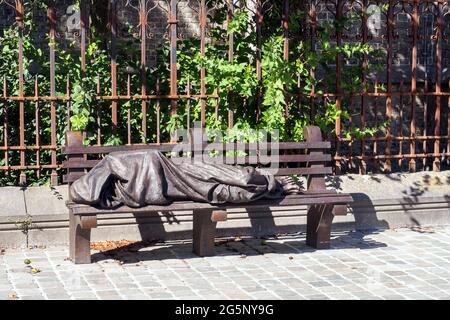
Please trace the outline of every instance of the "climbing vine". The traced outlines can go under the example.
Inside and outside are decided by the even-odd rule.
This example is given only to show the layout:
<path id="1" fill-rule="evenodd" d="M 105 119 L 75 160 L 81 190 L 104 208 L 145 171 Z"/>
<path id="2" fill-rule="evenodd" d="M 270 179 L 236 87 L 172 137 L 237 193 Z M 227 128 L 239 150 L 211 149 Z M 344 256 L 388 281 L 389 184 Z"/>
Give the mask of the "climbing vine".
<path id="1" fill-rule="evenodd" d="M 306 21 L 306 13 L 303 7 L 292 8 L 290 26 L 291 34 L 289 60 L 284 59 L 284 40 L 279 11 L 274 10 L 265 14 L 261 54 L 262 79 L 258 79 L 256 69 L 257 52 L 255 47 L 256 33 L 252 14 L 246 9 L 237 9 L 230 23 L 226 24 L 226 7 L 222 6 L 210 18 L 209 36 L 204 55 L 200 55 L 200 40 L 193 38 L 178 41 L 178 92 L 186 94 L 188 82 L 192 93 L 200 93 L 200 68 L 206 69 L 206 88 L 208 94 L 218 93 L 218 99 L 207 98 L 206 126 L 226 131 L 224 139 L 228 141 L 239 139 L 250 141 L 258 139 L 249 129 L 279 130 L 281 140 L 297 141 L 303 139 L 302 127 L 314 123 L 328 134 L 333 134 L 336 119 L 341 117 L 344 136 L 358 138 L 374 135 L 388 124 L 361 128 L 351 124 L 351 94 L 364 90 L 361 74 L 377 68 L 383 53 L 370 44 L 346 42 L 338 47 L 332 38 L 334 34 L 355 23 L 360 16 L 346 16 L 339 21 L 319 23 L 317 30 L 317 43 L 312 47 L 301 21 Z M 66 83 L 70 81 L 71 107 L 70 125 L 73 130 L 86 130 L 86 144 L 97 143 L 98 117 L 100 118 L 101 144 L 117 145 L 126 143 L 128 117 L 130 112 L 132 142 L 143 142 L 141 101 L 132 99 L 119 102 L 118 126 L 114 132 L 111 126 L 111 101 L 95 100 L 99 83 L 104 96 L 110 94 L 111 73 L 109 50 L 102 27 L 101 17 L 96 14 L 92 21 L 99 21 L 90 31 L 90 40 L 86 51 L 87 69 L 82 73 L 78 49 L 74 44 L 62 50 L 56 43 L 56 86 L 58 95 L 65 95 Z M 38 47 L 32 42 L 37 20 L 32 15 L 38 10 L 46 10 L 45 1 L 25 1 L 24 56 L 24 78 L 26 95 L 33 95 L 33 82 L 38 78 L 40 95 L 48 94 L 50 86 L 50 68 L 46 49 Z M 132 93 L 140 92 L 140 68 L 139 37 L 131 36 L 118 42 L 118 91 L 124 94 L 129 76 Z M 0 77 L 6 79 L 8 94 L 18 95 L 18 28 L 14 25 L 0 31 Z M 179 99 L 177 115 L 169 116 L 169 102 L 161 100 L 161 141 L 167 141 L 171 133 L 180 128 L 186 128 L 188 117 L 192 123 L 200 120 L 202 101 Z M 169 48 L 167 43 L 159 48 L 157 66 L 146 68 L 147 83 L 154 84 L 158 78 L 161 94 L 168 94 L 170 82 Z M 334 97 L 316 101 L 312 111 L 309 94 L 314 87 L 315 94 L 335 93 L 335 76 L 334 65 L 337 53 L 341 55 L 343 60 L 350 59 L 359 62 L 343 67 L 341 89 L 344 94 L 339 110 Z M 4 118 L 7 109 L 9 119 L 9 145 L 18 145 L 19 129 L 17 103 L 0 101 L 0 118 Z M 50 102 L 40 102 L 40 145 L 50 144 Z M 67 104 L 57 103 L 57 144 L 63 146 L 67 120 Z M 34 145 L 36 136 L 36 118 L 33 108 L 27 106 L 25 116 L 28 124 L 25 129 L 26 144 Z M 155 142 L 156 128 L 154 101 L 148 101 L 148 134 L 145 142 Z M 12 170 L 8 176 L 0 171 L 0 185 L 17 185 L 18 173 Z M 26 172 L 29 182 L 39 184 L 48 183 L 48 171 L 39 176 L 31 170 Z M 228 57 L 228 37 L 234 36 L 234 58 L 230 61 Z M 41 150 L 41 163 L 50 163 L 51 154 L 50 150 Z M 234 127 L 228 131 L 228 109 L 234 110 Z M 10 163 L 19 161 L 19 151 L 9 151 Z M 26 154 L 28 165 L 36 164 L 35 154 L 31 152 Z M 362 63 L 364 55 L 372 63 L 367 66 Z M 156 94 L 153 84 L 148 94 Z M 0 141 L 4 140 L 4 131 L 0 130 Z M 5 165 L 4 157 L 0 157 L 0 166 Z M 317 70 L 316 77 L 312 76 L 311 70 Z"/>

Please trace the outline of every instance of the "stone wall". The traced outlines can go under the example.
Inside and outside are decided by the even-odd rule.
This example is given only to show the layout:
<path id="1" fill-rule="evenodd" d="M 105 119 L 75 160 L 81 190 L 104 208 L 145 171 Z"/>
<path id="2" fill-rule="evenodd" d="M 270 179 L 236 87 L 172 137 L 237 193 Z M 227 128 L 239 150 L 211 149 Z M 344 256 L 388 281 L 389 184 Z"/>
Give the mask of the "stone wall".
<path id="1" fill-rule="evenodd" d="M 79 48 L 80 38 L 80 13 L 73 0 L 62 0 L 57 2 L 56 8 L 57 22 L 57 40 L 59 47 L 64 49 L 68 48 L 70 43 L 74 43 L 75 48 Z M 154 8 L 153 1 L 147 1 L 149 10 L 148 12 L 147 41 L 147 60 L 149 65 L 155 65 L 157 59 L 155 50 L 168 40 L 167 15 L 167 6 L 165 1 L 158 1 L 159 5 Z M 135 8 L 129 5 L 125 6 L 125 1 L 118 1 L 118 38 L 123 40 L 136 39 L 138 44 L 140 38 L 138 6 Z M 198 35 L 198 14 L 195 10 L 195 6 L 188 4 L 187 0 L 180 0 L 178 6 L 178 37 L 181 39 L 192 37 Z M 36 31 L 32 33 L 32 38 L 35 39 L 35 44 L 45 50 L 48 48 L 46 38 L 46 33 L 48 33 L 48 27 L 46 13 L 42 10 L 35 10 L 33 14 L 36 25 Z M 0 4 L 0 31 L 14 23 L 15 17 L 15 10 L 6 4 Z M 135 5 L 138 1 L 131 1 L 131 5 Z"/>
<path id="2" fill-rule="evenodd" d="M 394 8 L 400 11 L 396 16 L 396 37 L 394 47 L 394 80 L 398 82 L 402 79 L 409 82 L 411 77 L 411 42 L 412 27 L 410 14 L 412 9 L 406 6 L 403 12 L 398 7 Z M 420 7 L 421 14 L 419 35 L 424 38 L 418 41 L 418 66 L 417 75 L 419 80 L 427 78 L 434 79 L 435 68 L 435 42 L 430 38 L 434 34 L 435 18 L 431 12 L 426 12 L 425 7 Z M 167 17 L 167 6 L 165 1 L 158 1 L 158 5 L 149 12 L 147 33 L 148 63 L 154 65 L 157 59 L 155 50 L 168 40 Z M 62 0 L 57 2 L 58 32 L 58 42 L 63 49 L 72 41 L 79 42 L 79 14 L 73 0 Z M 125 7 L 122 1 L 118 2 L 119 37 L 123 39 L 139 38 L 138 11 L 130 6 Z M 192 7 L 187 5 L 188 0 L 179 0 L 178 33 L 180 39 L 197 36 L 199 30 L 197 13 Z M 386 36 L 386 17 L 374 6 L 368 9 L 373 14 L 368 18 L 369 35 L 375 38 L 370 42 L 380 49 L 386 48 L 386 41 L 381 38 Z M 45 12 L 37 11 L 34 16 L 37 23 L 37 29 L 33 36 L 42 48 L 46 49 L 46 33 L 48 29 L 46 21 Z M 15 11 L 5 4 L 0 4 L 0 30 L 14 22 Z M 443 44 L 443 55 L 442 60 L 444 79 L 449 77 L 450 73 L 450 45 L 447 38 Z M 325 4 L 319 1 L 318 12 L 319 23 L 334 21 L 334 13 L 326 8 Z M 360 25 L 356 25 L 344 34 L 348 36 L 354 36 L 360 34 Z M 444 32 L 446 36 L 450 36 L 450 15 L 447 15 L 444 22 Z M 380 81 L 385 80 L 385 73 L 381 72 L 377 74 Z M 355 63 L 354 59 L 346 59 L 349 65 Z M 149 8 L 153 7 L 153 1 L 148 1 Z M 135 5 L 138 1 L 131 1 Z"/>
<path id="3" fill-rule="evenodd" d="M 395 18 L 395 26 L 393 50 L 393 80 L 397 82 L 401 81 L 410 82 L 411 78 L 412 42 L 412 21 L 411 16 L 412 10 L 412 6 L 397 6 L 393 9 L 396 13 Z M 435 79 L 436 64 L 436 42 L 431 38 L 435 35 L 436 19 L 433 13 L 433 9 L 428 10 L 422 4 L 419 8 L 420 15 L 419 36 L 417 48 L 417 67 L 416 74 L 418 81 L 428 79 L 432 81 Z M 368 36 L 372 38 L 369 42 L 379 49 L 386 50 L 387 44 L 387 22 L 386 15 L 373 5 L 368 10 L 371 14 L 368 20 Z M 448 38 L 450 34 L 450 14 L 447 14 L 450 10 L 449 5 L 444 10 L 445 17 L 443 26 L 444 40 L 442 44 L 443 48 L 442 57 L 443 75 L 443 79 L 448 79 L 450 75 L 450 44 Z M 317 9 L 319 23 L 326 21 L 331 23 L 335 17 L 335 13 L 327 9 L 326 4 L 320 4 Z M 344 32 L 344 36 L 350 37 L 361 36 L 360 23 L 358 22 L 349 30 Z M 386 77 L 386 72 L 378 72 L 377 77 L 379 81 L 385 81 Z M 355 61 L 347 58 L 347 64 L 352 65 Z"/>

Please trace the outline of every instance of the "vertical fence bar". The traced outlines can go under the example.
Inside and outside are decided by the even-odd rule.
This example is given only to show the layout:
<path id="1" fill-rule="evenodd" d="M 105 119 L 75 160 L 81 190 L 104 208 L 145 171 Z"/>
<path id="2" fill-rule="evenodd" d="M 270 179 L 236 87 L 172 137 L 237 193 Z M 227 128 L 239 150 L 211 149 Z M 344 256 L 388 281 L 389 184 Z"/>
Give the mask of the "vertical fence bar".
<path id="1" fill-rule="evenodd" d="M 156 118 L 157 124 L 156 122 L 157 128 L 157 144 L 160 144 L 161 142 L 160 127 L 161 115 L 160 108 L 160 104 L 161 104 L 159 99 L 158 98 L 156 102 L 156 106 L 157 120 Z M 158 76 L 156 79 L 156 95 L 159 96 L 160 92 L 160 81 Z"/>
<path id="2" fill-rule="evenodd" d="M 49 1 L 47 16 L 49 22 L 50 28 L 49 36 L 50 40 L 49 46 L 50 64 L 50 95 L 53 99 L 56 96 L 55 69 L 55 45 L 56 37 L 55 39 L 56 25 L 56 16 L 55 5 L 54 1 Z M 57 146 L 56 127 L 56 114 L 55 101 L 53 100 L 50 102 L 51 120 L 51 146 L 52 144 L 51 158 L 52 166 L 56 167 L 57 163 L 57 157 L 56 150 Z M 52 169 L 51 176 L 51 185 L 56 186 L 58 183 L 58 177 L 56 169 Z"/>
<path id="3" fill-rule="evenodd" d="M 100 103 L 97 103 L 96 106 L 96 116 L 97 136 L 97 145 L 101 145 L 102 143 L 102 138 L 101 119 L 101 108 Z M 101 84 L 100 75 L 97 75 L 97 81 L 96 92 L 97 96 L 100 96 L 101 94 Z M 113 128 L 113 133 L 114 131 L 114 126 Z"/>
<path id="4" fill-rule="evenodd" d="M 447 102 L 447 164 L 450 164 L 450 97 L 449 95 Z M 450 79 L 448 82 L 448 87 L 450 91 Z"/>
<path id="5" fill-rule="evenodd" d="M 289 0 L 283 0 L 282 22 L 283 35 L 284 39 L 283 57 L 285 61 L 289 61 L 289 6 Z M 288 98 L 286 95 L 285 102 L 285 110 L 284 115 L 287 122 L 287 120 L 289 116 L 289 106 L 288 102 L 289 102 Z"/>
<path id="6" fill-rule="evenodd" d="M 18 58 L 19 86 L 18 90 L 19 98 L 24 98 L 24 72 L 23 65 L 24 61 L 23 42 L 24 18 L 24 7 L 23 0 L 16 0 L 16 22 L 18 26 L 19 31 L 18 48 Z M 24 104 L 24 100 L 21 99 L 19 103 L 19 124 L 20 156 L 20 164 L 21 168 L 19 180 L 20 185 L 26 185 L 26 175 L 22 168 L 25 167 L 25 133 Z"/>
<path id="7" fill-rule="evenodd" d="M 374 86 L 374 91 L 375 95 L 374 100 L 374 105 L 373 110 L 374 108 L 374 126 L 378 126 L 378 90 L 379 86 L 377 77 L 376 79 L 375 77 Z M 373 154 L 375 157 L 378 153 L 379 148 L 378 147 L 378 142 L 376 138 L 373 142 Z M 372 158 L 373 169 L 374 171 L 378 171 L 378 163 L 376 159 Z"/>
<path id="8" fill-rule="evenodd" d="M 399 126 L 400 134 L 399 151 L 400 159 L 399 157 L 398 164 L 401 171 L 403 164 L 403 123 L 404 117 L 403 113 L 404 109 L 404 85 L 403 78 L 400 83 L 400 97 L 399 102 L 400 112 L 399 116 L 400 122 L 400 128 Z"/>
<path id="9" fill-rule="evenodd" d="M 141 44 L 140 51 L 141 55 L 140 60 L 140 72 L 141 90 L 141 94 L 143 97 L 141 101 L 142 123 L 142 142 L 145 143 L 147 138 L 147 102 L 144 96 L 146 96 L 147 92 L 146 68 L 147 62 L 146 56 L 147 54 L 147 44 L 146 40 L 147 28 L 147 0 L 140 0 L 140 8 L 139 12 Z"/>
<path id="10" fill-rule="evenodd" d="M 442 5 L 439 1 L 437 5 L 436 38 L 436 84 L 435 88 L 436 100 L 436 105 L 434 119 L 434 136 L 437 137 L 441 135 L 441 96 L 442 90 L 441 86 L 442 80 L 442 38 L 443 22 Z M 434 141 L 434 154 L 433 171 L 440 171 L 440 161 L 439 157 L 440 147 L 440 138 L 436 138 Z"/>
<path id="11" fill-rule="evenodd" d="M 317 18 L 316 1 L 314 0 L 310 2 L 309 16 L 310 30 L 310 41 L 311 51 L 315 53 L 315 49 L 317 38 Z M 315 87 L 314 83 L 311 87 L 310 98 L 310 123 L 315 124 Z M 311 68 L 310 72 L 310 76 L 313 81 L 315 78 L 315 69 Z"/>
<path id="12" fill-rule="evenodd" d="M 228 128 L 231 128 L 230 129 L 234 126 L 233 103 L 233 96 L 231 92 L 229 92 L 228 95 Z M 228 39 L 228 59 L 231 64 L 234 60 L 234 33 L 230 33 Z M 234 13 L 234 5 L 233 0 L 227 0 L 228 7 L 227 14 L 227 26 L 229 26 L 233 17 Z"/>
<path id="13" fill-rule="evenodd" d="M 177 27 L 178 23 L 177 16 L 177 0 L 170 0 L 169 17 L 168 21 L 170 30 L 170 95 L 172 96 L 171 103 L 170 114 L 172 115 L 177 112 L 177 101 L 174 97 L 178 95 L 177 82 Z"/>
<path id="14" fill-rule="evenodd" d="M 338 111 L 341 110 L 342 101 L 341 90 L 342 61 L 341 53 L 337 53 L 335 58 L 336 64 L 336 70 L 335 68 L 336 76 L 336 81 L 335 85 L 336 95 L 336 108 Z M 336 25 L 336 44 L 339 48 L 342 43 L 342 31 L 339 26 L 339 22 L 343 20 L 343 12 L 344 0 L 337 0 L 336 5 L 336 19 L 338 23 Z M 341 118 L 339 115 L 336 120 L 335 126 L 336 142 L 336 157 L 340 157 L 340 150 L 341 128 Z M 338 159 L 335 164 L 336 166 L 335 170 L 337 174 L 341 174 L 341 163 Z"/>
<path id="15" fill-rule="evenodd" d="M 216 96 L 216 98 L 214 98 L 214 114 L 216 121 L 218 118 L 218 103 L 219 105 L 218 91 L 217 86 L 214 90 L 214 96 Z"/>
<path id="16" fill-rule="evenodd" d="M 205 0 L 201 0 L 200 5 L 199 11 L 200 33 L 200 53 L 203 58 L 205 56 L 206 34 L 207 13 L 206 2 Z M 205 127 L 206 117 L 206 83 L 205 81 L 206 71 L 203 66 L 200 71 L 201 85 L 200 91 L 201 97 L 201 128 Z"/>
<path id="17" fill-rule="evenodd" d="M 360 100 L 361 105 L 360 113 L 361 129 L 363 130 L 365 127 L 366 116 L 365 113 L 366 102 L 367 86 L 367 78 L 368 58 L 367 54 L 364 54 L 363 57 L 361 78 L 362 82 L 362 92 Z M 362 26 L 362 44 L 366 44 L 368 39 L 367 16 L 365 13 L 368 7 L 368 0 L 363 0 L 362 5 Z M 360 140 L 360 151 L 361 159 L 359 167 L 359 174 L 366 174 L 365 148 L 365 140 L 363 135 Z"/>
<path id="18" fill-rule="evenodd" d="M 36 74 L 35 78 L 35 82 L 34 91 L 36 100 L 35 103 L 35 120 L 36 124 L 35 129 L 35 142 L 37 147 L 41 146 L 40 145 L 40 118 L 39 101 L 37 100 L 39 96 L 39 88 L 38 77 Z M 37 169 L 36 174 L 37 172 L 37 177 L 40 178 L 40 172 L 41 174 L 40 165 L 40 151 L 39 147 L 36 151 L 36 161 Z"/>
<path id="19" fill-rule="evenodd" d="M 385 155 L 390 157 L 391 153 L 391 125 L 390 120 L 392 117 L 392 78 L 393 56 L 393 39 L 395 18 L 394 15 L 394 4 L 392 0 L 389 0 L 389 4 L 387 16 L 387 74 L 387 88 L 386 107 L 386 111 L 385 115 L 388 122 L 386 129 L 386 136 Z M 384 165 L 384 172 L 389 172 L 392 170 L 392 166 L 391 159 L 386 158 Z"/>
<path id="20" fill-rule="evenodd" d="M 256 0 L 256 15 L 255 19 L 256 35 L 256 74 L 257 80 L 259 85 L 256 98 L 256 120 L 258 123 L 261 111 L 262 95 L 261 85 L 262 77 L 262 26 L 264 17 L 263 13 L 262 0 Z"/>
<path id="21" fill-rule="evenodd" d="M 111 95 L 116 98 L 117 94 L 117 0 L 111 0 L 109 3 L 109 21 L 111 37 L 111 91 Z M 112 121 L 112 130 L 114 135 L 117 130 L 118 121 L 117 114 L 117 107 L 118 105 L 117 100 L 113 99 L 111 103 Z"/>
<path id="22" fill-rule="evenodd" d="M 80 49 L 81 69 L 82 75 L 85 75 L 86 71 L 86 53 L 87 39 L 87 35 L 89 28 L 89 6 L 87 2 L 87 0 L 80 0 L 80 29 L 81 27 L 80 34 Z"/>
<path id="23" fill-rule="evenodd" d="M 412 25 L 412 50 L 411 73 L 411 109 L 410 132 L 410 151 L 409 172 L 416 172 L 415 148 L 416 144 L 415 138 L 416 134 L 416 120 L 415 115 L 416 111 L 417 85 L 416 75 L 417 61 L 417 46 L 418 38 L 419 16 L 419 0 L 413 0 Z"/>
<path id="24" fill-rule="evenodd" d="M 6 174 L 8 177 L 10 173 L 9 166 L 9 159 L 8 138 L 9 123 L 8 114 L 8 102 L 6 101 L 7 93 L 7 89 L 6 74 L 3 78 L 3 90 L 4 104 L 4 119 L 3 123 L 4 137 L 4 143 L 5 152 L 4 154 L 5 166 L 7 169 Z"/>
<path id="25" fill-rule="evenodd" d="M 89 21 L 90 13 L 90 9 L 88 0 L 80 0 L 80 16 L 81 38 L 80 48 L 81 70 L 81 74 L 83 78 L 86 74 L 87 68 L 86 53 L 88 37 L 88 33 L 90 24 Z M 83 140 L 87 139 L 86 138 L 87 132 L 83 130 Z M 101 105 L 97 104 L 98 116 L 99 114 L 99 109 Z M 83 159 L 87 160 L 87 154 L 85 154 Z"/>
<path id="26" fill-rule="evenodd" d="M 423 121 L 423 136 L 428 136 L 428 112 L 429 108 L 428 108 L 430 97 L 426 96 L 424 99 Z M 427 152 L 428 139 L 424 139 L 422 144 L 423 152 L 425 155 Z M 429 93 L 429 83 L 428 79 L 425 79 L 424 88 L 425 93 Z M 425 171 L 427 166 L 427 162 L 428 158 L 424 157 L 422 160 L 423 170 Z"/>
<path id="27" fill-rule="evenodd" d="M 127 144 L 130 145 L 131 145 L 131 106 L 132 105 L 128 104 L 127 111 Z M 127 99 L 131 99 L 131 73 L 128 73 L 127 76 Z"/>
<path id="28" fill-rule="evenodd" d="M 189 98 L 187 99 L 186 106 L 186 116 L 187 114 L 186 124 L 187 132 L 190 132 L 191 126 L 191 86 L 190 79 L 188 76 L 187 80 L 186 89 L 186 93 Z M 204 122 L 202 122 L 201 127 L 203 128 L 204 126 Z"/>
<path id="29" fill-rule="evenodd" d="M 289 4 L 289 0 L 283 0 L 282 24 L 284 43 L 284 45 L 283 56 L 286 61 L 289 60 L 289 9 L 290 5 Z"/>
<path id="30" fill-rule="evenodd" d="M 70 91 L 70 81 L 69 76 L 67 76 L 66 83 L 66 100 L 67 98 L 66 109 L 67 107 L 66 113 L 67 131 L 69 131 L 71 130 L 70 115 L 71 104 L 70 97 L 71 96 Z"/>

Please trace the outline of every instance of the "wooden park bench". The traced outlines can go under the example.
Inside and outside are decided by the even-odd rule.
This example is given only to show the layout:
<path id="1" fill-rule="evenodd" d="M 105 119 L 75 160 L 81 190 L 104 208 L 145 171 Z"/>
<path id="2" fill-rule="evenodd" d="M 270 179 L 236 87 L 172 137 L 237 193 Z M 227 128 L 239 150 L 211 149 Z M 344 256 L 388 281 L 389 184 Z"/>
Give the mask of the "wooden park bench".
<path id="1" fill-rule="evenodd" d="M 307 187 L 305 192 L 276 199 L 261 199 L 250 203 L 214 205 L 207 203 L 189 201 L 175 202 L 169 205 L 150 205 L 139 208 L 131 208 L 124 206 L 114 209 L 107 210 L 87 205 L 72 203 L 69 198 L 67 203 L 70 220 L 70 257 L 72 261 L 78 264 L 91 262 L 90 245 L 91 229 L 97 227 L 97 214 L 118 214 L 122 213 L 145 214 L 153 212 L 162 212 L 182 210 L 193 210 L 193 251 L 200 256 L 209 256 L 214 255 L 214 244 L 217 222 L 226 220 L 228 208 L 265 208 L 275 206 L 285 206 L 308 205 L 306 244 L 318 249 L 330 248 L 330 234 L 332 222 L 334 215 L 345 215 L 347 211 L 346 205 L 353 201 L 351 196 L 326 189 L 325 182 L 325 175 L 332 173 L 332 168 L 326 165 L 331 159 L 329 142 L 323 141 L 319 127 L 310 126 L 305 129 L 305 142 L 280 142 L 278 146 L 280 155 L 272 160 L 277 159 L 280 165 L 273 173 L 278 176 L 299 175 L 307 175 Z M 69 185 L 85 174 L 100 161 L 100 156 L 117 151 L 124 151 L 150 148 L 164 152 L 169 152 L 173 151 L 174 144 L 159 144 L 116 146 L 83 146 L 82 135 L 78 132 L 68 132 L 63 153 L 68 157 L 63 166 L 67 169 L 67 174 L 64 179 Z M 247 156 L 239 157 L 231 157 L 231 163 L 259 166 L 266 161 L 267 157 L 261 156 L 264 145 L 255 143 L 239 144 L 234 142 L 235 151 L 244 148 L 248 151 Z M 230 150 L 228 143 L 223 150 Z M 227 156 L 225 163 L 230 164 L 230 160 Z M 188 153 L 191 157 L 195 152 Z"/>

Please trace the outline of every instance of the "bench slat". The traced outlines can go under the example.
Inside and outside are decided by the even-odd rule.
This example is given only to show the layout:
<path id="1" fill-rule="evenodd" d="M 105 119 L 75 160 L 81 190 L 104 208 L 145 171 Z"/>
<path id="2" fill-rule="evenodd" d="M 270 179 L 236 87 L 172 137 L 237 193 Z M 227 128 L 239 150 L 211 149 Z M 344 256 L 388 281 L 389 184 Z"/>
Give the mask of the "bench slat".
<path id="1" fill-rule="evenodd" d="M 303 168 L 280 168 L 276 169 L 266 168 L 261 168 L 277 176 L 300 175 L 317 175 L 332 174 L 332 167 L 305 167 Z M 72 183 L 86 174 L 85 172 L 71 172 L 68 174 L 63 176 L 63 183 Z"/>
<path id="2" fill-rule="evenodd" d="M 76 159 L 71 159 L 67 161 L 63 161 L 63 168 L 70 169 L 90 169 L 92 168 L 101 161 L 101 159 L 95 160 L 85 160 L 82 158 L 78 158 Z"/>
<path id="3" fill-rule="evenodd" d="M 314 204 L 345 204 L 353 202 L 352 198 L 349 194 L 333 193 L 328 193 L 314 194 L 308 193 L 297 195 L 291 195 L 278 199 L 261 199 L 252 203 L 235 204 L 229 203 L 221 205 L 215 205 L 207 203 L 202 203 L 189 201 L 175 202 L 169 205 L 151 205 L 139 208 L 131 208 L 126 206 L 122 206 L 115 209 L 103 209 L 81 204 L 67 204 L 73 213 L 78 215 L 89 214 L 102 214 L 125 213 L 133 212 L 134 213 L 143 213 L 163 211 L 179 211 L 186 210 L 209 209 L 240 208 L 251 208 L 277 206 L 311 205 Z"/>
<path id="4" fill-rule="evenodd" d="M 85 172 L 72 172 L 68 174 L 63 176 L 63 183 L 71 183 L 77 180 L 86 174 Z"/>
<path id="5" fill-rule="evenodd" d="M 206 146 L 210 151 L 217 150 L 225 150 L 229 151 L 238 150 L 269 150 L 273 147 L 269 144 L 263 143 L 259 144 L 255 143 L 247 143 L 249 144 L 241 143 L 216 143 L 200 145 L 163 143 L 165 144 L 140 144 L 124 146 L 98 146 L 76 147 L 68 147 L 62 148 L 62 153 L 67 155 L 78 154 L 107 154 L 113 152 L 149 149 L 158 150 L 164 152 L 171 152 L 175 146 L 182 152 L 182 147 L 184 151 L 198 150 L 204 150 Z M 281 142 L 277 145 L 280 150 L 318 149 L 327 149 L 331 148 L 330 142 L 316 142 L 312 143 L 306 142 Z"/>
<path id="6" fill-rule="evenodd" d="M 299 175 L 321 175 L 332 174 L 332 168 L 330 167 L 307 167 L 303 168 L 289 168 L 269 169 L 265 169 L 268 171 L 273 174 L 277 176 Z"/>
<path id="7" fill-rule="evenodd" d="M 237 164 L 240 165 L 250 164 L 269 163 L 285 163 L 308 162 L 327 162 L 331 161 L 331 154 L 315 155 L 311 155 L 307 154 L 305 155 L 280 155 L 276 157 L 266 156 L 253 156 L 231 157 L 204 157 L 205 161 L 210 161 L 214 163 L 223 163 L 233 165 Z M 92 168 L 101 161 L 101 159 L 95 160 L 86 160 L 78 158 L 76 159 L 72 159 L 63 162 L 63 167 L 66 168 L 73 169 L 77 168 L 88 169 Z"/>

